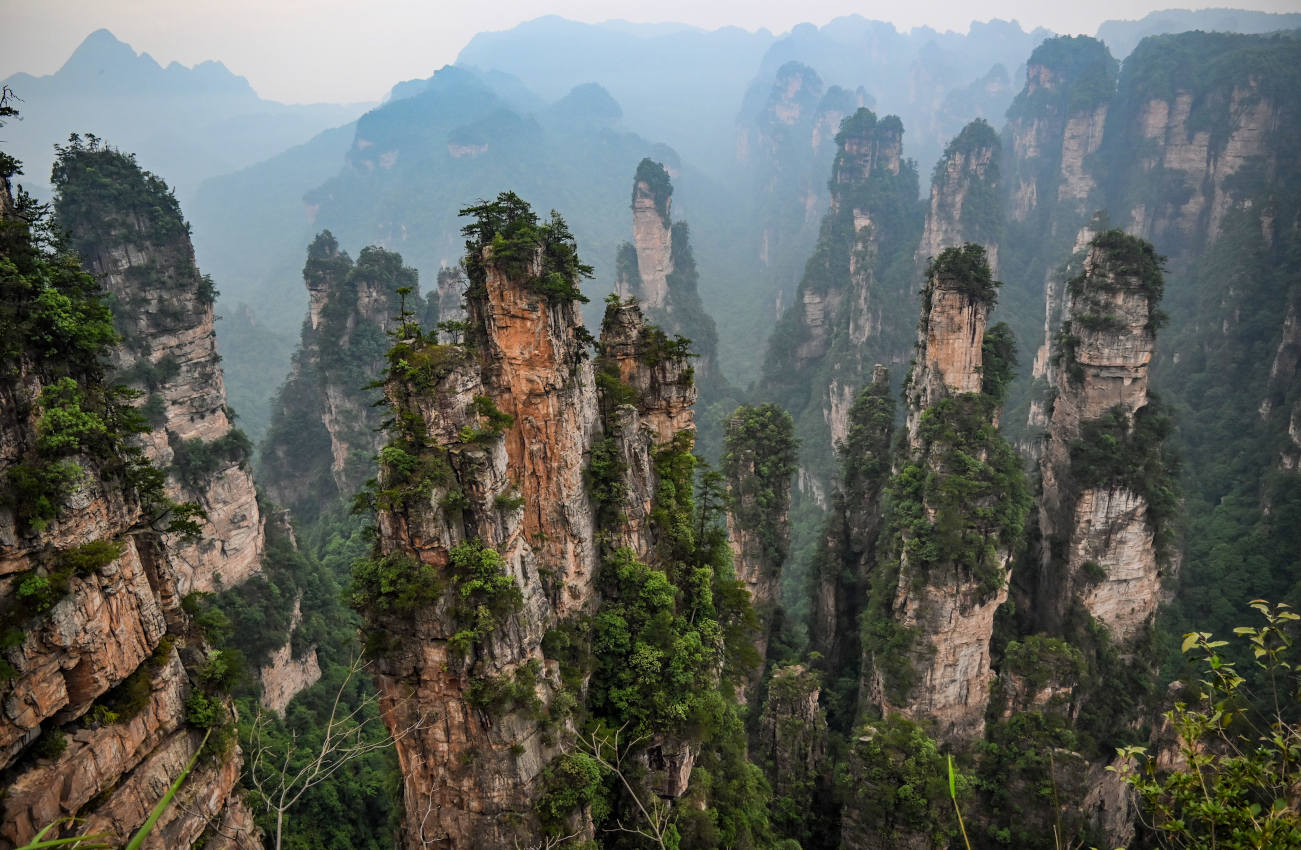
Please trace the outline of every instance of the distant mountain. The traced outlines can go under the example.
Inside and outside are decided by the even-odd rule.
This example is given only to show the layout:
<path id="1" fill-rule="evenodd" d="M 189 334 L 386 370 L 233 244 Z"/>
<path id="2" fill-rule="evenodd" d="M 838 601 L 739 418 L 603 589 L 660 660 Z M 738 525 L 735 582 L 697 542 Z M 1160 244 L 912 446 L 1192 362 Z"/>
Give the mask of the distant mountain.
<path id="1" fill-rule="evenodd" d="M 301 277 L 303 251 L 315 232 L 328 228 L 350 254 L 371 243 L 402 254 L 405 264 L 417 269 L 425 289 L 434 285 L 440 267 L 457 264 L 464 250 L 458 209 L 510 189 L 544 213 L 554 207 L 566 217 L 597 277 L 582 287 L 593 301 L 590 319 L 596 321 L 600 298 L 613 288 L 616 247 L 626 238 L 629 203 L 628 179 L 644 156 L 665 163 L 678 184 L 674 209 L 693 222 L 693 241 L 703 247 L 700 265 L 701 295 L 708 301 L 732 297 L 746 277 L 738 260 L 734 210 L 741 206 L 730 189 L 686 165 L 676 151 L 624 128 L 624 107 L 604 87 L 587 82 L 548 102 L 508 75 L 448 65 L 427 80 L 397 84 L 386 101 L 349 127 L 333 130 L 261 164 L 205 182 L 191 211 L 200 259 L 221 286 L 223 310 L 241 330 L 243 343 L 222 348 L 229 367 L 231 389 L 252 434 L 265 422 L 265 406 L 286 365 L 245 364 L 248 339 L 269 350 L 297 332 L 308 302 Z M 244 386 L 240 375 L 257 375 L 254 386 Z M 249 314 L 236 309 L 242 301 L 253 308 Z"/>
<path id="2" fill-rule="evenodd" d="M 734 136 L 732 121 L 736 108 L 774 36 L 766 30 L 751 33 L 733 26 L 708 32 L 681 24 L 637 24 L 619 20 L 592 25 L 548 15 L 501 32 L 478 33 L 457 57 L 457 65 L 500 70 L 519 78 L 546 99 L 555 100 L 582 83 L 599 82 L 625 110 L 625 124 L 631 131 L 666 142 L 699 166 L 715 173 L 729 165 Z"/>
<path id="3" fill-rule="evenodd" d="M 902 33 L 889 23 L 853 15 L 837 18 L 820 28 L 808 23 L 797 26 L 768 49 L 742 106 L 740 120 L 743 124 L 763 109 L 780 68 L 793 60 L 814 69 L 826 86 L 839 86 L 852 92 L 861 86 L 871 98 L 874 110 L 880 115 L 896 114 L 903 120 L 910 154 L 926 173 L 938 159 L 946 143 L 975 117 L 999 123 L 1021 80 L 1026 59 L 1037 45 L 1054 33 L 1040 27 L 1026 32 L 1016 21 L 973 21 L 966 33 L 919 27 Z"/>
<path id="4" fill-rule="evenodd" d="M 1196 10 L 1172 9 L 1155 11 L 1138 20 L 1108 20 L 1102 23 L 1097 32 L 1097 38 L 1106 43 L 1112 55 L 1122 60 L 1130 54 L 1142 39 L 1151 36 L 1196 30 L 1250 34 L 1259 34 L 1301 27 L 1301 13 L 1282 14 L 1238 9 L 1217 8 Z"/>
<path id="5" fill-rule="evenodd" d="M 141 166 L 165 176 L 185 203 L 203 179 L 264 160 L 327 129 L 350 121 L 366 108 L 366 104 L 287 105 L 259 98 L 246 79 L 231 72 L 221 62 L 204 62 L 190 68 L 174 62 L 165 67 L 102 29 L 90 34 L 57 72 L 37 78 L 22 72 L 2 81 L 22 99 L 22 120 L 5 127 L 6 148 L 25 163 L 24 184 L 39 191 L 48 180 L 54 144 L 64 142 L 71 132 L 96 134 L 121 150 L 135 152 Z"/>

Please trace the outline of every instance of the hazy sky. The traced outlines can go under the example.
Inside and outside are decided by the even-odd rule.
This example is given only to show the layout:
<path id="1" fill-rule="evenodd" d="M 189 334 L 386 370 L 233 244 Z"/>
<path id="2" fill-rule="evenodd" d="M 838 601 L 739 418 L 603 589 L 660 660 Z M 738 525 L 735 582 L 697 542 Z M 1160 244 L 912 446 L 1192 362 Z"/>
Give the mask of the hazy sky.
<path id="1" fill-rule="evenodd" d="M 950 0 L 883 1 L 879 0 L 701 0 L 554 0 L 544 3 L 533 0 L 0 0 L 4 47 L 0 59 L 0 79 L 20 70 L 39 75 L 54 72 L 89 32 L 102 27 L 165 65 L 174 60 L 187 65 L 214 58 L 246 78 L 263 97 L 289 102 L 378 100 L 395 81 L 426 76 L 451 61 L 476 32 L 505 29 L 548 13 L 590 22 L 619 19 L 642 22 L 678 21 L 706 28 L 734 25 L 753 30 L 764 27 L 778 34 L 803 21 L 822 24 L 837 16 L 854 13 L 894 23 L 900 30 L 922 25 L 965 32 L 971 19 L 1016 19 L 1027 29 L 1043 26 L 1060 33 L 1094 33 L 1100 22 L 1109 18 L 1136 19 L 1158 8 L 1224 6 L 1279 12 L 1301 12 L 1301 0 L 1253 0 L 1198 4 L 1144 0 L 1103 0 L 1052 4 L 1036 0 L 986 0 L 983 4 Z"/>

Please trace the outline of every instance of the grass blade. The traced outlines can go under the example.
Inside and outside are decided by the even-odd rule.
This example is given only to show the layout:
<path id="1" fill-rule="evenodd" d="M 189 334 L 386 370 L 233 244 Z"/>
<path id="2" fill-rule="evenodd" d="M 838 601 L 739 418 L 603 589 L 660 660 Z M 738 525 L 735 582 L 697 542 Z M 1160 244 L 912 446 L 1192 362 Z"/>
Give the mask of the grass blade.
<path id="1" fill-rule="evenodd" d="M 179 790 L 193 768 L 207 741 L 212 731 L 210 727 L 198 749 L 164 795 L 155 806 L 147 819 L 126 846 L 125 850 L 139 850 Z"/>

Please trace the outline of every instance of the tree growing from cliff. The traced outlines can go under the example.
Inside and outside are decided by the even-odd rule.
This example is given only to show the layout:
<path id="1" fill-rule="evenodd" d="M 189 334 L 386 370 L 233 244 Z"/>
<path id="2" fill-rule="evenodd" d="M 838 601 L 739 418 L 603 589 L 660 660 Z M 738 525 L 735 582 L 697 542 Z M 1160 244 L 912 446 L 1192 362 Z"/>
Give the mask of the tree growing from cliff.
<path id="1" fill-rule="evenodd" d="M 547 222 L 541 222 L 528 204 L 513 192 L 501 192 L 495 201 L 486 201 L 458 210 L 460 216 L 473 218 L 473 222 L 462 227 L 466 248 L 465 267 L 472 288 L 481 288 L 485 283 L 490 265 L 508 275 L 527 279 L 531 287 L 552 302 L 575 300 L 585 303 L 589 300 L 579 291 L 579 280 L 593 276 L 593 267 L 582 262 L 578 256 L 576 242 L 564 219 L 553 209 Z M 535 269 L 534 263 L 540 252 L 541 261 Z"/>

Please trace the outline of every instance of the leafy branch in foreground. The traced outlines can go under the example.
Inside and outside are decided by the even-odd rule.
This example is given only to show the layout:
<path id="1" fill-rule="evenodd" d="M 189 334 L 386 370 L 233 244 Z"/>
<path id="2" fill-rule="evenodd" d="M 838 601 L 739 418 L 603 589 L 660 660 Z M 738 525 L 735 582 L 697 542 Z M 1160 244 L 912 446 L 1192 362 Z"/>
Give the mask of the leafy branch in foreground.
<path id="1" fill-rule="evenodd" d="M 1263 627 L 1238 627 L 1233 633 L 1245 639 L 1256 664 L 1265 671 L 1268 693 L 1253 695 L 1225 649 L 1230 641 L 1214 639 L 1209 632 L 1195 632 L 1185 635 L 1182 650 L 1200 657 L 1204 677 L 1192 684 L 1192 699 L 1177 703 L 1165 716 L 1178 737 L 1178 757 L 1175 768 L 1163 773 L 1145 747 L 1126 747 L 1117 751 L 1126 760 L 1120 774 L 1142 799 L 1144 824 L 1159 846 L 1169 848 L 1301 848 L 1301 818 L 1296 797 L 1301 784 L 1301 699 L 1297 670 L 1288 659 L 1294 643 L 1292 632 L 1300 617 L 1287 605 L 1255 600 L 1250 605 L 1266 619 Z"/>

